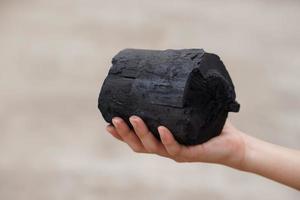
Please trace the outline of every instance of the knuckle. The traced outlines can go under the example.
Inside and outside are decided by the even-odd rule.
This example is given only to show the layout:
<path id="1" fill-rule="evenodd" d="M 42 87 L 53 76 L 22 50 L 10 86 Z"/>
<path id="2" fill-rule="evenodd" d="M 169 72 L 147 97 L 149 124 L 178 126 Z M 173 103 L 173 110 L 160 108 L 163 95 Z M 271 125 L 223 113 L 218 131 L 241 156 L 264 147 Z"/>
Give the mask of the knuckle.
<path id="1" fill-rule="evenodd" d="M 135 132 L 138 137 L 142 140 L 145 140 L 146 136 L 146 134 L 140 131 L 137 131 Z"/>
<path id="2" fill-rule="evenodd" d="M 136 149 L 133 149 L 133 152 L 138 153 L 140 153 L 140 150 Z"/>
<path id="3" fill-rule="evenodd" d="M 132 140 L 132 132 L 130 131 L 124 131 L 119 133 L 124 140 L 128 141 Z"/>
<path id="4" fill-rule="evenodd" d="M 150 136 L 151 132 L 148 131 L 148 132 L 144 130 L 137 130 L 136 133 L 141 140 L 150 140 L 151 139 Z"/>
<path id="5" fill-rule="evenodd" d="M 172 149 L 170 149 L 169 152 L 170 155 L 174 157 L 178 157 L 180 153 L 180 149 L 176 148 Z"/>
<path id="6" fill-rule="evenodd" d="M 156 144 L 154 144 L 150 146 L 146 149 L 151 153 L 155 153 L 158 152 L 158 145 Z"/>
<path id="7" fill-rule="evenodd" d="M 140 147 L 132 147 L 132 150 L 136 153 L 141 153 L 142 152 L 142 148 Z"/>
<path id="8" fill-rule="evenodd" d="M 140 139 L 144 141 L 148 139 L 147 135 L 144 133 L 140 133 L 139 136 Z"/>
<path id="9" fill-rule="evenodd" d="M 126 135 L 121 135 L 120 133 L 120 135 L 122 139 L 125 143 L 129 144 L 131 140 L 130 137 L 129 137 Z"/>

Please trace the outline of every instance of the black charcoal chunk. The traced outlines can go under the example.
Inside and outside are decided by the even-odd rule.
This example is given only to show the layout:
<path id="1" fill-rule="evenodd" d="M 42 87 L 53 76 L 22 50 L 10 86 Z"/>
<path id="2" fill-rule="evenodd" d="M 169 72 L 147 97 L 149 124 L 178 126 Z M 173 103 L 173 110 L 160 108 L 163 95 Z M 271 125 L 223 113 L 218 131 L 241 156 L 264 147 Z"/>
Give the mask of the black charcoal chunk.
<path id="1" fill-rule="evenodd" d="M 116 116 L 123 118 L 131 128 L 128 118 L 133 115 L 140 116 L 145 122 L 152 133 L 160 140 L 157 128 L 160 125 L 166 126 L 171 131 L 178 142 L 185 145 L 193 145 L 202 143 L 220 134 L 226 120 L 228 112 L 239 112 L 240 104 L 235 101 L 236 96 L 233 83 L 224 65 L 218 56 L 214 54 L 207 53 L 202 49 L 163 50 L 165 51 L 153 50 L 125 49 L 118 53 L 112 60 L 112 66 L 102 86 L 98 101 L 98 106 L 104 118 L 108 123 L 112 123 L 112 118 Z"/>

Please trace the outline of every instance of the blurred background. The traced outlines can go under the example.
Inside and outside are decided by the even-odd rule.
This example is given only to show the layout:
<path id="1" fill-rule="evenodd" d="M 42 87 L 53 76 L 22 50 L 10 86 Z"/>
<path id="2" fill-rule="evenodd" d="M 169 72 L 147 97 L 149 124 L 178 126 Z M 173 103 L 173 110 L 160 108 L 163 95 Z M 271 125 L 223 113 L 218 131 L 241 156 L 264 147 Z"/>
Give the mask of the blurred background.
<path id="1" fill-rule="evenodd" d="M 67 0 L 35 1 L 0 0 L 0 178 L 0 199 L 44 200 L 57 199 L 87 200 L 102 199 L 112 200 L 119 199 L 171 199 L 175 200 L 188 199 L 242 199 L 246 200 L 259 199 L 299 199 L 300 194 L 295 190 L 258 176 L 211 164 L 181 164 L 153 155 L 135 154 L 124 144 L 112 138 L 105 130 L 105 123 L 97 108 L 97 100 L 101 85 L 109 69 L 111 58 L 122 48 L 135 48 L 158 49 L 203 48 L 220 56 L 227 67 L 236 86 L 237 99 L 241 104 L 241 111 L 237 114 L 230 114 L 230 118 L 237 127 L 252 135 L 265 140 L 292 148 L 300 148 L 300 25 L 300 2 L 295 0 L 279 1 L 258 0 L 246 1 L 150 0 L 89 0 Z"/>

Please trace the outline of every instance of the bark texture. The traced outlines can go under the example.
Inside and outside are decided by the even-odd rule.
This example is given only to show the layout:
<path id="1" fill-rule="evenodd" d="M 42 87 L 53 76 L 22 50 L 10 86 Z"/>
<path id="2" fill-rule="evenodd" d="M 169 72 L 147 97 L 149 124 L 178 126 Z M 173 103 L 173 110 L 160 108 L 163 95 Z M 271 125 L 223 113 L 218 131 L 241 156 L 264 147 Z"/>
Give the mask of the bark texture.
<path id="1" fill-rule="evenodd" d="M 112 60 L 112 66 L 102 86 L 98 101 L 98 106 L 105 120 L 110 124 L 113 117 L 118 116 L 123 118 L 131 128 L 128 118 L 133 115 L 140 116 L 145 122 L 152 133 L 160 140 L 157 128 L 160 124 L 169 128 L 178 142 L 185 145 L 193 145 L 202 143 L 207 141 L 211 138 L 220 134 L 226 120 L 228 112 L 239 112 L 240 105 L 235 100 L 236 96 L 233 83 L 224 65 L 218 56 L 214 54 L 207 53 L 202 49 L 163 50 L 165 51 L 153 50 L 126 49 L 119 52 Z"/>

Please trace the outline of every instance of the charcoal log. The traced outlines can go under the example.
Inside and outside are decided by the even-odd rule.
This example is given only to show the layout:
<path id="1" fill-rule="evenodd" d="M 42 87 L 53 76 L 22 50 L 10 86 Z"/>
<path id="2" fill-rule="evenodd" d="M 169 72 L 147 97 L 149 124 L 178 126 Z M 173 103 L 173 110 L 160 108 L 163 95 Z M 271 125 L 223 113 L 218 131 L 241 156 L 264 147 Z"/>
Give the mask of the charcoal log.
<path id="1" fill-rule="evenodd" d="M 126 49 L 119 52 L 112 60 L 112 66 L 102 86 L 98 100 L 98 105 L 103 117 L 108 123 L 112 123 L 112 118 L 116 116 L 123 118 L 131 129 L 132 127 L 128 119 L 132 115 L 140 116 L 145 122 L 150 130 L 159 141 L 160 139 L 157 129 L 159 125 L 167 126 L 173 134 L 175 138 L 180 144 L 189 145 L 199 144 L 205 142 L 221 133 L 223 127 L 229 112 L 239 112 L 240 104 L 236 102 L 236 96 L 233 83 L 224 65 L 218 56 L 214 54 L 208 53 L 201 49 L 163 50 L 165 51 L 153 50 Z"/>

